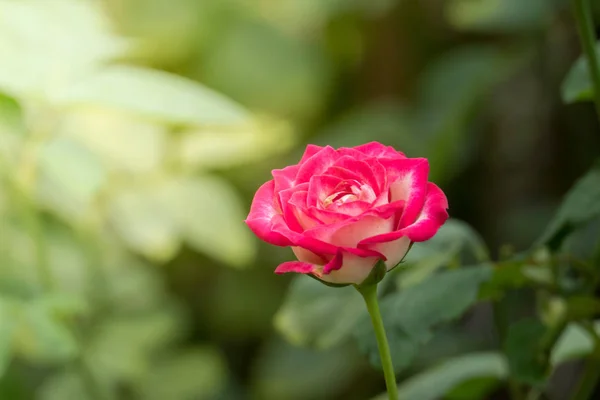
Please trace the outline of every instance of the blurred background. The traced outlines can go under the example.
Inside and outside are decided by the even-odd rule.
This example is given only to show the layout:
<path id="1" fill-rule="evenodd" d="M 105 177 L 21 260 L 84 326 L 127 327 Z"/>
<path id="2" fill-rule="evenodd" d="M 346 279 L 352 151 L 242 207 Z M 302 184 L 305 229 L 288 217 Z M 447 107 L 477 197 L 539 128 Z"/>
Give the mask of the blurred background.
<path id="1" fill-rule="evenodd" d="M 528 248 L 541 232 L 567 189 L 589 168 L 600 149 L 600 132 L 591 103 L 561 104 L 561 82 L 581 52 L 567 0 L 0 0 L 0 398 L 50 400 L 101 398 L 138 399 L 246 399 L 271 400 L 368 399 L 384 391 L 382 378 L 350 338 L 324 350 L 289 342 L 280 333 L 285 322 L 276 318 L 292 278 L 273 275 L 275 265 L 292 257 L 291 251 L 259 243 L 243 223 L 256 188 L 270 177 L 270 170 L 297 162 L 306 143 L 352 146 L 375 140 L 393 146 L 412 157 L 429 157 L 432 177 L 449 195 L 451 216 L 473 225 L 495 256 Z M 408 375 L 437 360 L 434 350 L 402 374 Z M 557 382 L 557 400 L 568 383 L 569 373 Z M 465 341 L 449 341 L 450 352 L 460 353 Z M 500 387 L 488 398 L 505 399 L 507 394 Z M 467 328 L 478 331 L 480 323 L 476 317 Z"/>

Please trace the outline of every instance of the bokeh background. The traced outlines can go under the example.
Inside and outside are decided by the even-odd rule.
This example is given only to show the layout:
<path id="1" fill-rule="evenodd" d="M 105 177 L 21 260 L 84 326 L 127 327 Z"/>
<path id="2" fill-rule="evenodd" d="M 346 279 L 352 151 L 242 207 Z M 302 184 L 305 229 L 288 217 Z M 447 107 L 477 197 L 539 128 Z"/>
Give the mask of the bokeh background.
<path id="1" fill-rule="evenodd" d="M 600 131 L 590 102 L 565 106 L 561 100 L 561 83 L 581 50 L 567 0 L 0 0 L 0 399 L 86 400 L 94 390 L 107 398 L 181 400 L 193 399 L 274 400 L 367 399 L 384 391 L 383 380 L 351 339 L 324 350 L 289 342 L 294 330 L 277 316 L 292 278 L 273 275 L 275 265 L 292 257 L 291 251 L 259 243 L 243 223 L 255 189 L 270 177 L 270 170 L 296 162 L 307 143 L 351 146 L 375 140 L 431 161 L 431 178 L 448 193 L 452 217 L 466 221 L 478 231 L 494 257 L 527 248 L 540 235 L 564 193 L 600 153 Z M 400 375 L 405 378 L 447 354 L 458 354 L 472 342 L 449 338 Z M 486 336 L 485 308 L 466 321 L 466 338 Z M 557 400 L 570 383 L 568 370 L 556 383 Z M 501 387 L 488 398 L 508 398 Z"/>

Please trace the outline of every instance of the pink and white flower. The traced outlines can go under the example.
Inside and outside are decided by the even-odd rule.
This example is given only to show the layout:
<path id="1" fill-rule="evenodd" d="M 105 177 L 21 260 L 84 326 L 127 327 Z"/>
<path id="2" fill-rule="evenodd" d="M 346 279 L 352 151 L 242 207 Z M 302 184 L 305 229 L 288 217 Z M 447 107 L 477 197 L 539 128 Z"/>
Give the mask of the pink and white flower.
<path id="1" fill-rule="evenodd" d="M 326 282 L 338 284 L 360 284 L 366 279 L 378 261 L 383 260 L 388 270 L 399 264 L 406 254 L 412 242 L 426 241 L 432 237 L 448 218 L 446 197 L 439 187 L 428 181 L 429 164 L 426 158 L 409 158 L 391 147 L 374 142 L 351 148 L 334 148 L 309 145 L 298 164 L 272 171 L 273 179 L 262 185 L 255 195 L 246 223 L 260 239 L 277 246 L 290 246 L 298 260 L 281 264 L 274 270 L 278 274 L 292 272 L 312 275 Z"/>

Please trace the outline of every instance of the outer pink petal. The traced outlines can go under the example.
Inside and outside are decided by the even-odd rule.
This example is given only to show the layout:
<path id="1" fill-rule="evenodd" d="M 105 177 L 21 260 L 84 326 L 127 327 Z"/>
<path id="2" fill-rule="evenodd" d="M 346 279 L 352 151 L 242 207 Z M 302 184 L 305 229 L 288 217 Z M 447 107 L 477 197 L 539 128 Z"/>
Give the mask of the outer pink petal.
<path id="1" fill-rule="evenodd" d="M 299 163 L 300 164 L 304 163 L 306 160 L 316 154 L 323 149 L 323 147 L 312 144 L 308 144 L 302 157 Z"/>
<path id="2" fill-rule="evenodd" d="M 315 265 L 299 261 L 292 261 L 290 262 L 285 262 L 279 265 L 275 270 L 275 274 L 281 274 L 293 272 L 297 273 L 306 274 L 312 273 L 316 269 Z"/>
<path id="3" fill-rule="evenodd" d="M 339 157 L 335 150 L 331 146 L 327 146 L 309 158 L 303 163 L 299 165 L 300 167 L 296 176 L 296 183 L 300 183 L 309 182 L 312 176 L 323 174 Z"/>
<path id="4" fill-rule="evenodd" d="M 381 160 L 388 172 L 388 181 L 390 185 L 389 191 L 390 195 L 390 202 L 405 200 L 406 203 L 404 212 L 398 224 L 397 228 L 402 228 L 411 224 L 415 221 L 424 205 L 427 189 L 429 166 L 428 161 L 423 158 L 389 160 Z"/>
<path id="5" fill-rule="evenodd" d="M 411 225 L 390 233 L 386 233 L 363 239 L 358 245 L 359 248 L 374 248 L 368 245 L 393 241 L 405 236 L 414 242 L 419 242 L 429 240 L 445 222 L 448 218 L 448 214 L 447 210 L 448 206 L 447 198 L 441 189 L 434 184 L 430 182 L 427 185 L 427 194 L 424 206 L 417 220 Z"/>
<path id="6" fill-rule="evenodd" d="M 380 158 L 407 158 L 402 152 L 396 151 L 393 147 L 384 145 L 380 143 L 376 142 L 371 142 L 353 148 L 371 157 Z"/>
<path id="7" fill-rule="evenodd" d="M 274 191 L 277 193 L 283 190 L 292 188 L 295 184 L 296 176 L 299 169 L 299 165 L 292 165 L 294 166 L 289 166 L 282 169 L 278 169 L 272 170 L 272 174 L 274 182 Z"/>
<path id="8" fill-rule="evenodd" d="M 408 237 L 402 236 L 397 239 L 393 240 L 389 242 L 385 242 L 367 245 L 364 245 L 365 248 L 377 251 L 383 254 L 387 259 L 385 263 L 388 270 L 396 266 L 404 257 L 408 251 L 411 241 Z"/>
<path id="9" fill-rule="evenodd" d="M 430 181 L 427 185 L 427 195 L 424 207 L 421 213 L 415 222 L 411 225 L 405 228 L 406 236 L 415 242 L 419 242 L 428 240 L 435 235 L 440 227 L 445 223 L 449 216 L 447 211 L 448 207 L 448 202 L 446 197 L 442 190 Z"/>
<path id="10" fill-rule="evenodd" d="M 292 244 L 291 239 L 284 228 L 277 231 L 273 230 L 275 226 L 281 226 L 284 221 L 281 215 L 276 209 L 273 189 L 275 183 L 271 180 L 262 185 L 257 191 L 253 200 L 249 214 L 245 222 L 256 235 L 261 239 L 274 245 L 283 246 L 288 246 Z"/>

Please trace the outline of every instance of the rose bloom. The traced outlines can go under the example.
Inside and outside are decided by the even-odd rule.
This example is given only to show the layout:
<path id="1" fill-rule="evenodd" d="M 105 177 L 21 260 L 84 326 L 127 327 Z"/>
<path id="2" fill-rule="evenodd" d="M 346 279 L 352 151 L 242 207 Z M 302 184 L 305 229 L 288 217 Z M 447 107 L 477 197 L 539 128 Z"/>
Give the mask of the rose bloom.
<path id="1" fill-rule="evenodd" d="M 337 284 L 360 284 L 367 278 L 378 260 L 384 260 L 388 271 L 400 263 L 408 251 L 411 243 L 429 240 L 448 218 L 446 197 L 439 187 L 428 181 L 429 164 L 426 158 L 408 158 L 402 153 L 376 142 L 355 147 L 337 149 L 309 145 L 298 164 L 272 171 L 273 179 L 262 185 L 255 194 L 246 223 L 260 239 L 277 246 L 290 246 L 299 261 L 285 262 L 276 268 L 275 273 L 293 272 L 311 275 L 325 282 Z"/>

